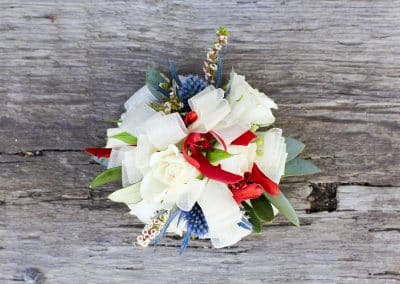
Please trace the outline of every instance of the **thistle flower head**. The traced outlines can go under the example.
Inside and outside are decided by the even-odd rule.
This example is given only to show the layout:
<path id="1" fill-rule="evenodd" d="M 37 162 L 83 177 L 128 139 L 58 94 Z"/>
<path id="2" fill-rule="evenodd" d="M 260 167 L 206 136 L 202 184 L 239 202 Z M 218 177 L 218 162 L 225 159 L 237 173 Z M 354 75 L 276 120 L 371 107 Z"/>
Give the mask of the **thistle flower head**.
<path id="1" fill-rule="evenodd" d="M 208 226 L 204 215 L 200 206 L 196 203 L 192 208 L 190 211 L 182 211 L 182 216 L 186 222 L 187 232 L 190 232 L 191 234 L 201 238 L 205 236 L 208 232 Z"/>
<path id="2" fill-rule="evenodd" d="M 182 85 L 179 92 L 179 95 L 184 106 L 184 110 L 187 110 L 189 106 L 188 105 L 188 100 L 195 95 L 207 87 L 207 83 L 201 78 L 197 75 L 189 75 L 183 80 L 182 81 Z"/>

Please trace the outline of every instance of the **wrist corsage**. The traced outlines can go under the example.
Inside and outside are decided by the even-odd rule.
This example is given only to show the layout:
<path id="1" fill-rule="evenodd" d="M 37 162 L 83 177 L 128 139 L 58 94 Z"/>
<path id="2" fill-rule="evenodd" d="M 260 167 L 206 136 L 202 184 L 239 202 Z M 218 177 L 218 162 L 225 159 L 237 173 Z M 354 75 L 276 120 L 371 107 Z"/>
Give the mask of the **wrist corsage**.
<path id="1" fill-rule="evenodd" d="M 221 50 L 227 42 L 229 32 L 222 26 L 216 33 L 217 39 L 208 53 L 203 68 L 205 76 L 193 75 L 179 75 L 174 65 L 169 63 L 170 76 L 166 76 L 151 67 L 147 69 L 146 84 L 124 103 L 126 111 L 117 122 L 118 127 L 108 129 L 106 148 L 86 148 L 96 161 L 108 168 L 94 179 L 90 186 L 94 188 L 116 180 L 122 180 L 122 188 L 108 196 L 112 201 L 125 203 L 133 214 L 144 223 L 144 227 L 136 242 L 141 247 L 158 244 L 166 233 L 174 233 L 182 236 L 180 254 L 184 251 L 192 238 L 210 239 L 214 247 L 219 248 L 233 245 L 252 232 L 260 232 L 264 223 L 270 223 L 279 212 L 295 225 L 299 226 L 299 221 L 293 208 L 278 187 L 282 177 L 316 173 L 319 169 L 310 162 L 298 157 L 305 145 L 295 139 L 283 137 L 281 129 L 273 127 L 275 119 L 271 110 L 278 108 L 274 101 L 258 90 L 250 86 L 243 76 L 232 71 L 228 82 L 223 84 Z"/>

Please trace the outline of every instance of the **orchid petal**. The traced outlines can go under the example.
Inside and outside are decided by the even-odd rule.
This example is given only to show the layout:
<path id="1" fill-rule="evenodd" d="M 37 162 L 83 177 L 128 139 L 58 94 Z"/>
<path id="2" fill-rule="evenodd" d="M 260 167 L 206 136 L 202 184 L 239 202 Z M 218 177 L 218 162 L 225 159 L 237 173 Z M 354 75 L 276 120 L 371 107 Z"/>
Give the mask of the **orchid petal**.
<path id="1" fill-rule="evenodd" d="M 281 176 L 284 174 L 285 164 L 286 158 L 287 156 L 285 140 L 282 136 L 282 130 L 278 128 L 273 128 L 266 132 L 264 136 L 263 153 L 261 157 L 256 157 L 256 162 L 262 172 L 275 183 L 279 184 Z"/>
<path id="2" fill-rule="evenodd" d="M 148 201 L 156 202 L 154 201 L 161 202 L 165 194 L 167 187 L 166 185 L 153 178 L 152 173 L 150 172 L 144 176 L 143 179 L 141 183 L 140 192 L 143 199 Z"/>
<path id="3" fill-rule="evenodd" d="M 124 146 L 126 147 L 116 148 L 112 149 L 109 159 L 108 163 L 107 168 L 108 169 L 120 166 L 122 165 L 122 161 L 126 152 L 130 150 L 136 148 L 133 146 Z"/>
<path id="4" fill-rule="evenodd" d="M 206 183 L 206 179 L 201 180 L 197 179 L 194 179 L 188 183 L 177 187 L 175 189 L 179 191 L 180 195 L 176 202 L 176 204 L 181 210 L 186 211 L 190 211 L 202 194 Z"/>
<path id="5" fill-rule="evenodd" d="M 251 170 L 256 157 L 256 151 L 257 147 L 255 143 L 252 143 L 247 146 L 236 146 L 232 145 L 228 147 L 227 152 L 233 155 L 228 158 L 224 159 L 219 162 L 223 170 L 230 172 L 235 174 L 242 175 L 246 172 L 252 171 Z"/>
<path id="6" fill-rule="evenodd" d="M 228 101 L 224 99 L 224 91 L 221 89 L 216 89 L 212 87 L 208 87 L 202 91 L 198 94 L 189 99 L 188 103 L 192 110 L 196 112 L 199 118 L 188 128 L 193 132 L 207 132 L 212 129 L 228 115 L 231 109 Z"/>
<path id="7" fill-rule="evenodd" d="M 150 142 L 147 136 L 148 135 L 139 135 L 138 139 L 137 148 L 136 159 L 135 161 L 136 167 L 140 169 L 142 173 L 143 174 L 147 172 L 149 165 L 150 157 L 156 150 L 152 144 Z"/>
<path id="8" fill-rule="evenodd" d="M 213 92 L 216 90 L 214 86 L 210 85 L 200 92 L 188 100 L 188 103 L 191 109 L 197 113 L 199 111 L 206 110 L 209 105 L 210 100 L 215 101 L 222 99 L 223 97 L 220 92 Z"/>
<path id="9" fill-rule="evenodd" d="M 138 203 L 134 204 L 130 204 L 127 206 L 131 209 L 130 214 L 134 215 L 141 221 L 146 224 L 148 224 L 152 223 L 152 219 L 154 216 L 156 211 L 161 208 L 161 207 L 160 203 L 156 202 L 150 202 L 143 200 Z"/>
<path id="10" fill-rule="evenodd" d="M 125 130 L 137 137 L 140 134 L 145 134 L 145 121 L 149 119 L 159 117 L 163 115 L 157 112 L 149 106 L 145 104 L 140 104 L 128 112 L 122 117 L 122 122 L 120 127 Z"/>
<path id="11" fill-rule="evenodd" d="M 116 138 L 112 138 L 112 136 L 125 132 L 125 130 L 120 128 L 110 128 L 108 129 L 107 130 L 107 142 L 105 147 L 108 148 L 114 148 L 124 146 L 128 144 Z"/>
<path id="12" fill-rule="evenodd" d="M 232 224 L 224 229 L 224 233 L 218 236 L 218 238 L 212 237 L 211 240 L 212 243 L 215 248 L 221 248 L 234 245 L 238 242 L 243 238 L 251 233 L 251 230 L 243 228 L 239 225 L 239 221 L 238 224 Z"/>
<path id="13" fill-rule="evenodd" d="M 178 113 L 172 113 L 167 115 L 155 118 L 148 120 L 145 124 L 146 132 L 150 141 L 158 150 L 162 150 L 167 149 L 168 145 L 177 143 L 187 136 L 187 130 L 182 119 Z"/>
<path id="14" fill-rule="evenodd" d="M 136 165 L 137 155 L 137 148 L 134 148 L 130 150 L 125 152 L 124 151 L 122 162 L 122 183 L 124 187 L 138 182 L 142 179 L 143 176 L 140 170 Z"/>
<path id="15" fill-rule="evenodd" d="M 115 191 L 108 196 L 108 199 L 112 200 L 114 202 L 119 202 L 124 203 L 127 205 L 131 205 L 139 203 L 142 199 L 140 195 L 140 183 L 136 183 L 132 185 Z"/>
<path id="16" fill-rule="evenodd" d="M 242 124 L 236 124 L 223 128 L 214 130 L 225 142 L 228 145 L 237 138 L 241 136 L 242 134 L 246 133 L 249 129 L 249 128 Z"/>
<path id="17" fill-rule="evenodd" d="M 149 104 L 157 101 L 157 99 L 151 92 L 148 88 L 147 85 L 145 85 L 137 91 L 125 102 L 124 106 L 127 112 L 128 112 L 136 106 L 138 105 Z"/>
<path id="18" fill-rule="evenodd" d="M 197 202 L 201 207 L 209 228 L 209 236 L 213 242 L 214 246 L 218 248 L 231 245 L 235 243 L 252 231 L 241 229 L 238 224 L 243 217 L 243 215 L 239 207 L 233 198 L 232 194 L 225 184 L 211 180 L 209 180 L 204 189 L 202 194 Z"/>

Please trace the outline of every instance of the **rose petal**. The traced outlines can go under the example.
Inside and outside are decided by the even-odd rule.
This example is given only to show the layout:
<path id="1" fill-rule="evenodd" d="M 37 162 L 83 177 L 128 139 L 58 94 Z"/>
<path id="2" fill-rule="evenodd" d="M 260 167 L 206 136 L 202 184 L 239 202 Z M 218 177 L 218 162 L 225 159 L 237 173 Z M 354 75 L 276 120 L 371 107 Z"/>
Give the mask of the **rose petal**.
<path id="1" fill-rule="evenodd" d="M 143 199 L 148 201 L 151 202 L 161 202 L 165 194 L 165 192 L 168 186 L 164 184 L 153 178 L 152 173 L 150 172 L 144 176 L 142 181 L 141 183 L 140 192 Z"/>

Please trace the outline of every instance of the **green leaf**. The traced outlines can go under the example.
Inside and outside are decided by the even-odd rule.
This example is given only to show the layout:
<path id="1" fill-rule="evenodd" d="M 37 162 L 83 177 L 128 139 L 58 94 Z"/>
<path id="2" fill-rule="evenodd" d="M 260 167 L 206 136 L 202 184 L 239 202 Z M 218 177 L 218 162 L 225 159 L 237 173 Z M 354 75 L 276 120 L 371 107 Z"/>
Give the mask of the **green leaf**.
<path id="1" fill-rule="evenodd" d="M 215 163 L 221 160 L 229 158 L 234 155 L 219 149 L 215 149 L 207 153 L 207 159 L 208 159 L 210 163 Z"/>
<path id="2" fill-rule="evenodd" d="M 109 195 L 108 198 L 109 199 L 115 202 L 119 202 L 127 204 L 125 205 L 135 204 L 141 201 L 142 199 L 140 193 L 140 183 L 135 183 L 137 184 L 134 184 L 116 191 Z"/>
<path id="3" fill-rule="evenodd" d="M 295 158 L 296 157 L 304 150 L 305 146 L 301 141 L 295 139 L 290 137 L 286 137 L 285 140 L 286 146 L 286 150 L 288 154 L 287 157 L 286 162 L 287 162 Z"/>
<path id="4" fill-rule="evenodd" d="M 310 162 L 299 157 L 297 157 L 286 163 L 285 168 L 285 172 L 284 177 L 290 176 L 299 176 L 313 174 L 320 172 L 320 169 Z"/>
<path id="5" fill-rule="evenodd" d="M 283 216 L 292 223 L 297 226 L 300 226 L 299 220 L 295 211 L 290 203 L 286 198 L 282 192 L 281 192 L 277 195 L 271 195 L 267 193 L 265 193 L 265 195 L 270 202 L 276 207 Z"/>
<path id="6" fill-rule="evenodd" d="M 104 171 L 94 178 L 94 179 L 90 184 L 90 188 L 95 188 L 108 183 L 122 179 L 121 166 L 117 167 L 116 167 L 108 169 Z"/>
<path id="7" fill-rule="evenodd" d="M 123 132 L 109 137 L 110 138 L 114 138 L 124 142 L 131 145 L 136 145 L 137 143 L 137 138 L 129 133 L 127 132 Z"/>
<path id="8" fill-rule="evenodd" d="M 148 67 L 146 74 L 146 84 L 149 89 L 154 96 L 158 99 L 160 100 L 164 98 L 163 94 L 159 91 L 158 90 L 159 87 L 161 83 L 167 83 L 167 81 L 162 74 L 158 71 L 151 67 Z"/>
<path id="9" fill-rule="evenodd" d="M 263 195 L 262 194 L 259 198 L 255 199 L 253 199 L 250 201 L 253 208 L 256 214 L 259 218 L 260 219 L 265 222 L 271 222 L 275 217 L 275 215 L 271 204 L 269 200 Z"/>
<path id="10" fill-rule="evenodd" d="M 254 210 L 250 205 L 245 202 L 242 202 L 242 204 L 248 216 L 248 221 L 252 224 L 252 228 L 253 232 L 258 233 L 260 233 L 262 229 L 262 223 L 260 219 L 257 216 Z"/>

